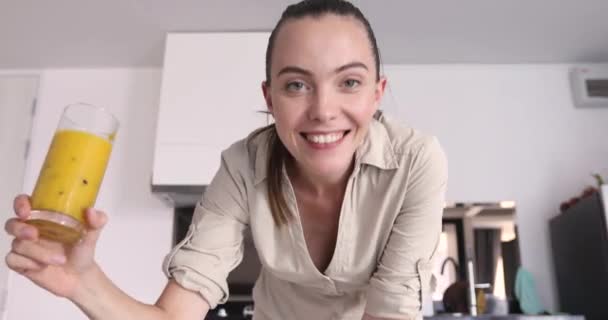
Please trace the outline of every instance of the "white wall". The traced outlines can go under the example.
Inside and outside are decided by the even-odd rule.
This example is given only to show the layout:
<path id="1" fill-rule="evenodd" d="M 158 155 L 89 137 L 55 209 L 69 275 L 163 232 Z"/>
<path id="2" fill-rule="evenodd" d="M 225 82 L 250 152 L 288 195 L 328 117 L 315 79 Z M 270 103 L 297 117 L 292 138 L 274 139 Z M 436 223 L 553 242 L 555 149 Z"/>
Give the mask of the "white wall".
<path id="1" fill-rule="evenodd" d="M 14 217 L 13 210 L 13 201 L 14 195 L 21 192 L 25 167 L 24 157 L 28 138 L 30 134 L 31 116 L 31 110 L 37 91 L 38 79 L 36 75 L 0 75 L 0 164 L 0 201 L 0 216 L 2 221 Z M 7 289 L 9 270 L 4 262 L 0 266 L 0 319 L 4 319 L 6 307 Z M 5 253 L 10 250 L 12 237 L 1 231 L 0 236 L 0 252 Z"/>
<path id="2" fill-rule="evenodd" d="M 78 101 L 84 101 L 109 108 L 120 120 L 121 126 L 97 203 L 98 207 L 108 212 L 110 219 L 99 243 L 97 257 L 102 267 L 118 286 L 141 301 L 153 303 L 167 282 L 161 270 L 161 261 L 171 246 L 172 210 L 150 194 L 149 185 L 152 163 L 153 143 L 160 84 L 160 70 L 109 69 L 75 70 L 46 70 L 41 73 L 38 111 L 33 120 L 31 153 L 27 163 L 24 192 L 31 192 L 62 109 L 65 105 Z M 56 319 L 85 319 L 78 309 L 65 300 L 60 299 L 39 289 L 23 278 L 13 273 L 9 280 L 8 319 L 30 320 L 51 318 Z"/>
<path id="3" fill-rule="evenodd" d="M 548 220 L 557 214 L 560 202 L 580 193 L 584 186 L 595 183 L 590 176 L 591 172 L 600 172 L 608 177 L 608 109 L 575 109 L 571 99 L 566 65 L 420 65 L 416 66 L 386 66 L 385 70 L 390 82 L 390 90 L 385 97 L 385 110 L 414 126 L 438 136 L 447 153 L 449 161 L 450 178 L 447 197 L 449 201 L 484 201 L 515 200 L 517 204 L 517 219 L 523 263 L 534 275 L 541 298 L 547 308 L 555 309 L 557 301 L 548 230 Z"/>

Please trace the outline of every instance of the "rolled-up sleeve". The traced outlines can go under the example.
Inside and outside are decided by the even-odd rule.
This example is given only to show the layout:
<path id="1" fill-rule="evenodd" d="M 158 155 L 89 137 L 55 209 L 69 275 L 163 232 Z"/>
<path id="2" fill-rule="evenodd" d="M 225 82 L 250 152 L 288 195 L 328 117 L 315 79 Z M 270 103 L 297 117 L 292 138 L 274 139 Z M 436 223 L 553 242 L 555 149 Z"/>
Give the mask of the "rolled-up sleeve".
<path id="1" fill-rule="evenodd" d="M 441 219 L 445 201 L 445 194 L 447 186 L 447 159 L 437 139 L 433 137 L 427 139 L 413 155 L 410 162 L 404 200 L 376 269 L 370 281 L 367 294 L 366 314 L 376 317 L 395 319 L 420 319 L 423 290 L 429 290 L 431 279 L 432 259 L 438 244 L 441 227 Z"/>
<path id="2" fill-rule="evenodd" d="M 248 217 L 246 185 L 244 174 L 244 165 L 247 155 L 244 146 L 236 144 L 222 153 L 221 166 L 204 193 L 201 200 L 196 205 L 191 224 L 185 238 L 172 249 L 163 262 L 163 270 L 167 277 L 172 278 L 182 287 L 199 293 L 209 304 L 211 308 L 215 308 L 218 303 L 225 303 L 229 295 L 227 281 L 228 274 L 241 262 L 243 255 L 243 235 L 245 228 L 249 225 Z"/>

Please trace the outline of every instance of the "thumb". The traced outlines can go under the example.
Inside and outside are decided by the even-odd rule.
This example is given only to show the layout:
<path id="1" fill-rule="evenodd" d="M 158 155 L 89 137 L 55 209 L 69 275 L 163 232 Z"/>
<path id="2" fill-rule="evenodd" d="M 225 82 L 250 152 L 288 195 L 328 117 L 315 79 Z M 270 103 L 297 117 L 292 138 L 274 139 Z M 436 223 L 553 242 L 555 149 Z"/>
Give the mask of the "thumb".
<path id="1" fill-rule="evenodd" d="M 82 242 L 84 244 L 89 244 L 94 245 L 97 241 L 105 224 L 107 223 L 108 217 L 103 211 L 97 210 L 93 208 L 88 208 L 85 213 L 87 224 L 86 228 L 85 235 Z"/>

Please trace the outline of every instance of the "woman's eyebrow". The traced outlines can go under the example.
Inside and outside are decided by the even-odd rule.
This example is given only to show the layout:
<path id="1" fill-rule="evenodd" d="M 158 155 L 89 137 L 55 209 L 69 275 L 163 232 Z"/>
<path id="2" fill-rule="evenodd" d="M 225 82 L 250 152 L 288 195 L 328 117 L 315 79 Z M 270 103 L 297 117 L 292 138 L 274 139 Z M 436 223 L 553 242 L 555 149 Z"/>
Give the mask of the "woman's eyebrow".
<path id="1" fill-rule="evenodd" d="M 288 73 L 295 73 L 302 74 L 307 76 L 311 76 L 313 74 L 310 71 L 296 66 L 287 66 L 283 68 L 278 72 L 277 76 Z"/>
<path id="2" fill-rule="evenodd" d="M 345 70 L 352 68 L 362 68 L 366 70 L 370 70 L 369 69 L 364 63 L 356 61 L 349 63 L 339 67 L 335 70 L 335 73 L 339 73 Z"/>
<path id="3" fill-rule="evenodd" d="M 276 76 L 280 76 L 287 73 L 294 73 L 301 74 L 307 76 L 312 76 L 312 72 L 306 69 L 300 67 L 294 66 L 286 66 L 281 69 Z M 335 69 L 333 73 L 339 73 L 345 70 L 353 68 L 362 68 L 366 70 L 370 70 L 363 62 L 354 61 L 341 66 Z"/>

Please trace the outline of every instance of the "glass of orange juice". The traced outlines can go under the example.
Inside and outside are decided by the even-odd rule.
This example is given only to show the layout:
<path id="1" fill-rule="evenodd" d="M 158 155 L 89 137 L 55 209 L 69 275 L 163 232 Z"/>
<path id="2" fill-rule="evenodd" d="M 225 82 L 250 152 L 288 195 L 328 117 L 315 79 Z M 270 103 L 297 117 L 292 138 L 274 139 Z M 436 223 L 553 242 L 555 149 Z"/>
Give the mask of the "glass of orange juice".
<path id="1" fill-rule="evenodd" d="M 77 243 L 86 231 L 85 210 L 94 206 L 97 196 L 110 156 L 114 140 L 119 124 L 116 118 L 104 108 L 82 103 L 68 105 L 63 111 L 58 126 L 51 143 L 31 197 L 32 212 L 27 222 L 37 228 L 41 237 L 67 244 Z"/>

